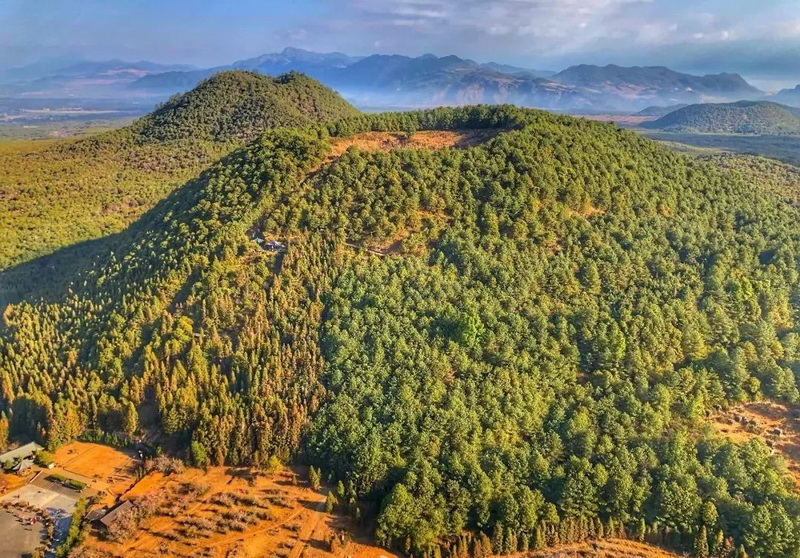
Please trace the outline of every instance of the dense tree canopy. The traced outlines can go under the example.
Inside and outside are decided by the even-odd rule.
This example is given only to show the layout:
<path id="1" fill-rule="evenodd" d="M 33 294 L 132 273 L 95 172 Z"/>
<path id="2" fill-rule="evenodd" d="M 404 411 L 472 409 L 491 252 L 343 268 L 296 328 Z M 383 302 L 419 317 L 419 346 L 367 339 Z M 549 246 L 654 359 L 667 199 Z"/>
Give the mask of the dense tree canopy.
<path id="1" fill-rule="evenodd" d="M 156 427 L 199 462 L 265 465 L 271 458 L 307 460 L 341 484 L 335 500 L 344 506 L 362 499 L 378 502 L 377 535 L 381 542 L 419 555 L 444 541 L 450 555 L 500 553 L 607 534 L 650 538 L 686 549 L 712 547 L 743 548 L 755 557 L 796 557 L 800 542 L 800 500 L 782 461 L 758 440 L 739 445 L 708 435 L 702 423 L 714 408 L 765 397 L 797 403 L 800 227 L 796 210 L 731 174 L 723 174 L 616 127 L 509 107 L 476 107 L 356 117 L 325 126 L 273 130 L 179 189 L 70 277 L 72 289 L 6 308 L 0 344 L 0 411 L 7 415 L 12 436 L 35 436 L 51 448 L 86 431 L 120 432 Z M 354 148 L 326 164 L 330 137 L 370 130 L 415 131 L 430 129 L 500 128 L 506 131 L 482 145 L 462 150 L 366 152 Z M 254 239 L 278 239 L 287 244 L 286 252 L 264 250 Z"/>

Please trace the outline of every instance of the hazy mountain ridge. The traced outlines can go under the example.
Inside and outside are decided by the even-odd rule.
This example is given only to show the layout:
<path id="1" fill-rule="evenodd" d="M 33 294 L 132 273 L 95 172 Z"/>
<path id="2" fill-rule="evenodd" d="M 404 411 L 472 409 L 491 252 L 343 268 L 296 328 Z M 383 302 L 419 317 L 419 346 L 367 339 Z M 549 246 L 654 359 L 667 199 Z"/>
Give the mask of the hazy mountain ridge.
<path id="1" fill-rule="evenodd" d="M 523 106 L 561 110 L 598 111 L 630 111 L 653 105 L 669 105 L 705 102 L 722 102 L 761 98 L 764 94 L 735 73 L 700 76 L 685 74 L 663 67 L 634 67 L 577 65 L 556 73 L 491 62 L 480 63 L 453 55 L 440 57 L 430 54 L 417 57 L 383 54 L 358 57 L 338 52 L 318 53 L 290 47 L 278 53 L 270 53 L 213 68 L 163 71 L 147 71 L 138 79 L 125 81 L 124 88 L 138 96 L 162 97 L 187 90 L 219 71 L 242 69 L 273 75 L 294 71 L 304 73 L 339 91 L 352 102 L 362 106 L 420 106 L 511 103 Z"/>
<path id="2" fill-rule="evenodd" d="M 494 63 L 479 63 L 453 55 L 440 57 L 431 54 L 418 57 L 378 54 L 361 58 L 349 57 L 341 53 L 322 54 L 288 48 L 281 52 L 238 62 L 234 66 L 272 73 L 289 69 L 304 72 L 341 92 L 356 103 L 371 105 L 403 104 L 425 106 L 442 104 L 495 103 L 509 103 L 542 108 L 578 110 L 623 110 L 655 104 L 672 104 L 708 101 L 727 101 L 761 97 L 764 93 L 752 86 L 736 73 L 699 76 L 680 73 L 664 67 L 574 66 L 558 73 L 547 72 Z M 134 84 L 136 88 L 169 90 L 205 74 L 196 72 L 191 74 L 155 75 L 145 77 Z"/>
<path id="3" fill-rule="evenodd" d="M 779 103 L 787 104 L 791 106 L 800 107 L 800 85 L 798 85 L 794 88 L 783 89 L 773 96 L 766 99 Z"/>
<path id="4" fill-rule="evenodd" d="M 47 96 L 62 97 L 78 96 L 93 97 L 109 97 L 122 96 L 130 84 L 145 76 L 170 72 L 191 72 L 197 70 L 193 66 L 182 64 L 161 64 L 148 61 L 139 61 L 133 62 L 116 59 L 96 61 L 63 58 L 21 66 L 0 71 L 0 89 L 4 94 L 43 97 Z"/>
<path id="5" fill-rule="evenodd" d="M 708 96 L 731 97 L 742 98 L 763 95 L 763 92 L 747 83 L 740 75 L 727 73 L 699 76 L 677 72 L 665 67 L 622 67 L 615 65 L 600 66 L 590 65 L 578 65 L 569 68 L 555 75 L 552 79 L 561 83 L 588 88 L 599 88 L 605 92 L 638 98 L 649 95 L 678 99 Z"/>

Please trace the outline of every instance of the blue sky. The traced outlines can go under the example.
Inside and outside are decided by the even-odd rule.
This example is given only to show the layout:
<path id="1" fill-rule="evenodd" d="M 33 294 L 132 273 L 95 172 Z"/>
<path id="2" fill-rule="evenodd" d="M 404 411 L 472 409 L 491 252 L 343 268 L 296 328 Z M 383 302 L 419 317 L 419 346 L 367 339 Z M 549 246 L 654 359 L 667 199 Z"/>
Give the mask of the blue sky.
<path id="1" fill-rule="evenodd" d="M 0 0 L 0 66 L 18 65 L 44 57 L 68 55 L 99 59 L 116 57 L 212 66 L 292 46 L 324 51 L 339 50 L 350 54 L 393 53 L 416 55 L 426 53 L 455 54 L 483 61 L 492 60 L 543 69 L 558 69 L 577 63 L 669 65 L 681 70 L 699 72 L 737 71 L 762 83 L 800 83 L 800 2 L 793 0 L 281 0 Z"/>

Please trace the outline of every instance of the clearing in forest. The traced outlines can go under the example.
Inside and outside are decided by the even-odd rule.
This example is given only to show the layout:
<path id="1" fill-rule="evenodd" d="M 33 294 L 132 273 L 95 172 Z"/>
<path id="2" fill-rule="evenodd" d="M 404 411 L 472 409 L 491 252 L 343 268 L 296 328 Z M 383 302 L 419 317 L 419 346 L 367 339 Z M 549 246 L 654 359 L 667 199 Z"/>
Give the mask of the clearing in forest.
<path id="1" fill-rule="evenodd" d="M 139 520 L 118 525 L 114 536 L 96 524 L 82 546 L 79 557 L 129 557 L 164 556 L 207 557 L 261 557 L 268 556 L 284 558 L 347 556 L 355 558 L 376 558 L 393 556 L 390 552 L 370 544 L 368 531 L 349 519 L 325 513 L 325 494 L 310 489 L 305 480 L 305 472 L 298 469 L 287 469 L 270 474 L 242 468 L 211 467 L 206 470 L 190 469 L 170 474 L 150 473 L 120 497 L 120 501 L 130 501 L 139 509 L 146 511 Z M 333 535 L 347 533 L 331 553 L 331 541 Z"/>
<path id="2" fill-rule="evenodd" d="M 754 438 L 760 438 L 771 448 L 785 458 L 790 472 L 800 488 L 800 409 L 769 401 L 762 401 L 741 406 L 719 413 L 714 417 L 713 424 L 717 431 L 737 443 L 745 442 Z"/>
<path id="3" fill-rule="evenodd" d="M 366 132 L 347 137 L 334 139 L 330 158 L 334 159 L 340 157 L 348 148 L 353 147 L 366 151 L 388 151 L 396 149 L 410 149 L 435 150 L 449 148 L 467 148 L 483 143 L 499 134 L 504 130 L 492 129 L 478 129 L 474 130 L 442 131 L 419 131 L 410 133 L 400 132 Z"/>
<path id="4" fill-rule="evenodd" d="M 651 558 L 677 558 L 681 555 L 670 552 L 653 546 L 638 542 L 619 539 L 611 539 L 592 542 L 567 545 L 553 549 L 529 553 L 526 558 Z"/>
<path id="5" fill-rule="evenodd" d="M 137 469 L 141 466 L 141 462 L 136 459 L 133 453 L 94 443 L 73 442 L 58 449 L 55 454 L 55 460 L 56 472 L 60 472 L 66 476 L 83 482 L 99 496 L 101 506 L 112 506 L 120 496 L 129 490 L 137 481 Z"/>
<path id="6" fill-rule="evenodd" d="M 137 481 L 136 472 L 141 462 L 123 451 L 96 444 L 75 442 L 64 446 L 55 454 L 58 468 L 91 480 L 90 487 L 104 495 L 103 505 L 110 508 L 130 501 L 137 509 L 148 510 L 132 522 L 130 516 L 121 518 L 113 535 L 96 521 L 75 556 L 83 558 L 126 558 L 156 556 L 192 557 L 355 558 L 395 558 L 394 554 L 374 544 L 369 528 L 341 515 L 324 513 L 326 490 L 313 491 L 306 481 L 307 472 L 302 468 L 286 468 L 273 474 L 245 468 L 210 467 L 206 470 L 188 469 L 170 473 L 152 472 Z M 603 556 L 610 558 L 673 558 L 677 556 L 663 550 L 636 542 L 613 539 L 562 547 L 528 554 L 530 558 L 552 557 Z M 338 542 L 332 547 L 330 542 L 335 536 Z"/>

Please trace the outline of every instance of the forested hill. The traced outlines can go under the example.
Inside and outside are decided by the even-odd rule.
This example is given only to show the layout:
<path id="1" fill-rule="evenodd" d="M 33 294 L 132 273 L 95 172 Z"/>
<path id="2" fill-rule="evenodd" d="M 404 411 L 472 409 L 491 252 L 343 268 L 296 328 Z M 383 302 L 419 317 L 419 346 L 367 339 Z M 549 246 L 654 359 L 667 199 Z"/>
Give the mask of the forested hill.
<path id="1" fill-rule="evenodd" d="M 124 128 L 82 139 L 51 142 L 11 142 L 0 145 L 0 182 L 4 195 L 0 197 L 0 269 L 37 257 L 44 257 L 33 276 L 15 276 L 12 281 L 0 279 L 0 303 L 7 298 L 15 299 L 31 282 L 64 262 L 53 262 L 47 256 L 59 248 L 118 232 L 178 186 L 198 174 L 215 161 L 270 128 L 278 126 L 302 126 L 357 115 L 357 111 L 333 91 L 301 74 L 289 74 L 275 78 L 239 71 L 216 74 L 202 83 L 194 90 L 174 98 L 153 113 Z"/>
<path id="2" fill-rule="evenodd" d="M 354 118 L 326 126 L 272 130 L 182 187 L 128 230 L 106 242 L 103 253 L 72 279 L 72 288 L 5 309 L 0 345 L 0 409 L 9 418 L 12 436 L 36 438 L 52 447 L 88 431 L 94 436 L 154 429 L 195 463 L 265 464 L 272 458 L 301 460 L 319 467 L 337 483 L 341 505 L 355 513 L 375 510 L 378 542 L 420 556 L 484 556 L 602 536 L 628 536 L 717 556 L 796 557 L 800 542 L 800 499 L 783 463 L 759 439 L 740 445 L 714 437 L 704 425 L 708 413 L 718 407 L 764 397 L 797 402 L 800 218 L 796 209 L 740 180 L 611 125 L 507 107 L 477 107 Z M 331 139 L 372 130 L 465 129 L 504 130 L 484 144 L 463 149 L 368 151 L 353 148 L 330 160 Z M 285 252 L 264 249 L 272 239 L 286 244 Z"/>
<path id="3" fill-rule="evenodd" d="M 769 102 L 741 101 L 741 102 L 722 104 L 701 104 L 691 105 L 672 111 L 655 121 L 643 124 L 644 127 L 674 132 L 779 135 L 793 135 L 800 134 L 800 115 L 797 109 Z"/>
<path id="4" fill-rule="evenodd" d="M 162 141 L 191 138 L 200 140 L 221 141 L 253 139 L 267 129 L 280 126 L 300 126 L 354 116 L 359 112 L 337 94 L 317 81 L 302 74 L 292 72 L 275 78 L 245 71 L 227 71 L 212 76 L 187 93 L 173 97 L 161 107 L 135 124 L 132 129 L 140 139 Z"/>

